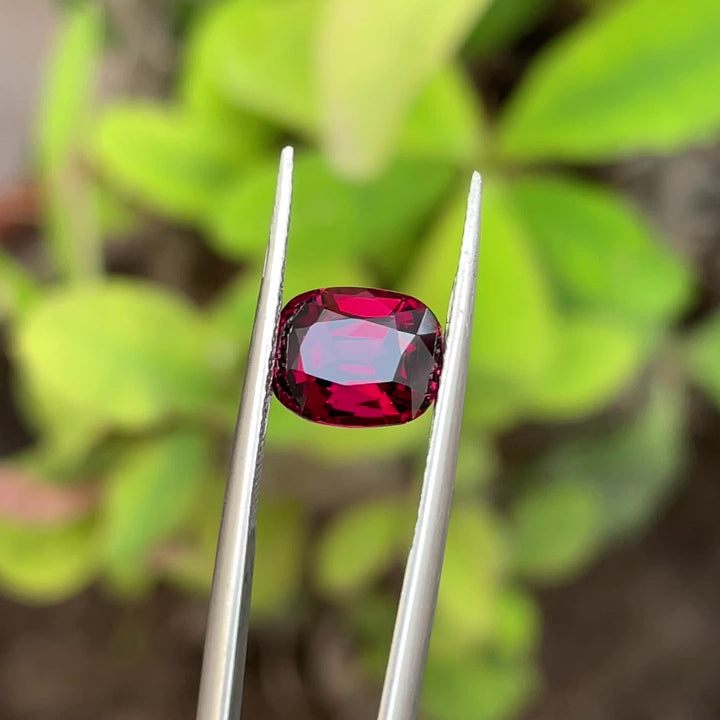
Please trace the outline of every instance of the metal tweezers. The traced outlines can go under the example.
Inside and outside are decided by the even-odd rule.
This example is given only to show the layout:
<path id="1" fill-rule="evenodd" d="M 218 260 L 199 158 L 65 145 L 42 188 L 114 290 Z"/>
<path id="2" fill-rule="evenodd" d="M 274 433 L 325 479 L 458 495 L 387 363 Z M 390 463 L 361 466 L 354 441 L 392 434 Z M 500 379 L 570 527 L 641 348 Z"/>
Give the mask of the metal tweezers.
<path id="1" fill-rule="evenodd" d="M 241 709 L 249 623 L 258 494 L 271 389 L 271 380 L 279 316 L 281 308 L 293 178 L 293 149 L 286 146 L 281 155 L 272 223 L 247 363 L 235 435 L 213 581 L 196 720 L 239 720 Z M 443 368 L 434 414 L 416 527 L 405 573 L 379 711 L 377 720 L 412 720 L 416 718 L 441 575 L 456 467 L 470 346 L 477 277 L 481 204 L 481 176 L 474 172 L 471 182 L 459 262 L 449 307 Z"/>

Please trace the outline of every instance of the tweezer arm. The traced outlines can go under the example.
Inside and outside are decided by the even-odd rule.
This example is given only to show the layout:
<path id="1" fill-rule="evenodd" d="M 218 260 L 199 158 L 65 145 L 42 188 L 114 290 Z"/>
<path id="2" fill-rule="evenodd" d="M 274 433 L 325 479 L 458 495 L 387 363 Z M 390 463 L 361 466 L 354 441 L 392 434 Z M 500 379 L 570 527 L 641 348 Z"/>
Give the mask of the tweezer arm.
<path id="1" fill-rule="evenodd" d="M 240 718 L 253 570 L 258 491 L 270 395 L 272 367 L 279 315 L 281 308 L 292 190 L 293 150 L 287 146 L 281 156 L 273 218 L 246 369 L 238 417 L 219 539 L 209 612 L 198 705 L 197 720 L 236 720 Z"/>
<path id="2" fill-rule="evenodd" d="M 443 368 L 434 415 L 417 521 L 412 547 L 407 563 L 379 712 L 377 720 L 415 720 L 417 713 L 441 575 L 456 468 L 469 355 L 478 266 L 481 201 L 481 176 L 475 172 L 472 177 L 459 263 L 449 308 Z"/>

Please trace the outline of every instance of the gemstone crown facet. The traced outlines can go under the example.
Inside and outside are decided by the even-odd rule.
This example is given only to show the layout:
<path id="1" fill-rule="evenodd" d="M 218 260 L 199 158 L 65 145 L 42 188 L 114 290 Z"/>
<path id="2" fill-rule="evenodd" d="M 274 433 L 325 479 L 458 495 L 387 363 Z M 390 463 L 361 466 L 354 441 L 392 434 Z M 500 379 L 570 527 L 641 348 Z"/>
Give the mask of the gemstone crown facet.
<path id="1" fill-rule="evenodd" d="M 386 290 L 350 287 L 338 287 L 313 290 L 292 298 L 281 313 L 273 376 L 273 389 L 279 400 L 288 408 L 300 416 L 322 424 L 359 427 L 400 424 L 415 419 L 425 411 L 435 399 L 442 365 L 443 338 L 439 322 L 427 306 L 413 297 Z"/>

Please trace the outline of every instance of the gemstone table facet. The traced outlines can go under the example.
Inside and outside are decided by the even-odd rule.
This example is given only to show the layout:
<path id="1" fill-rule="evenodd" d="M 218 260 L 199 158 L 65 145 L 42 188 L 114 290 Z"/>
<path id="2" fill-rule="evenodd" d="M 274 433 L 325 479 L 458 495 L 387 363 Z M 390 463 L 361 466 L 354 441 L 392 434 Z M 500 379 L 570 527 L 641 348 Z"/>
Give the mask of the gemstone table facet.
<path id="1" fill-rule="evenodd" d="M 340 287 L 313 290 L 295 297 L 286 305 L 281 314 L 273 378 L 274 393 L 283 404 L 298 415 L 322 424 L 363 427 L 405 423 L 420 416 L 435 399 L 442 363 L 443 338 L 439 322 L 427 306 L 415 298 L 386 290 Z"/>

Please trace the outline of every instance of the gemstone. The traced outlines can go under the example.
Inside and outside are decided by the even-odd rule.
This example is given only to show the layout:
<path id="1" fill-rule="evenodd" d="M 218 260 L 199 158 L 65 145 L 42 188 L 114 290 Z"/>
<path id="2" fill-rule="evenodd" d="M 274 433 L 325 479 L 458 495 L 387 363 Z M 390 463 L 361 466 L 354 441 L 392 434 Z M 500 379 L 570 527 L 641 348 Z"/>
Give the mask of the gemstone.
<path id="1" fill-rule="evenodd" d="M 336 287 L 309 291 L 294 298 L 286 305 L 281 314 L 273 377 L 274 393 L 285 406 L 300 416 L 322 424 L 363 427 L 399 424 L 415 419 L 429 407 L 436 397 L 442 362 L 443 340 L 440 324 L 428 307 L 413 297 L 385 290 L 350 287 Z"/>

